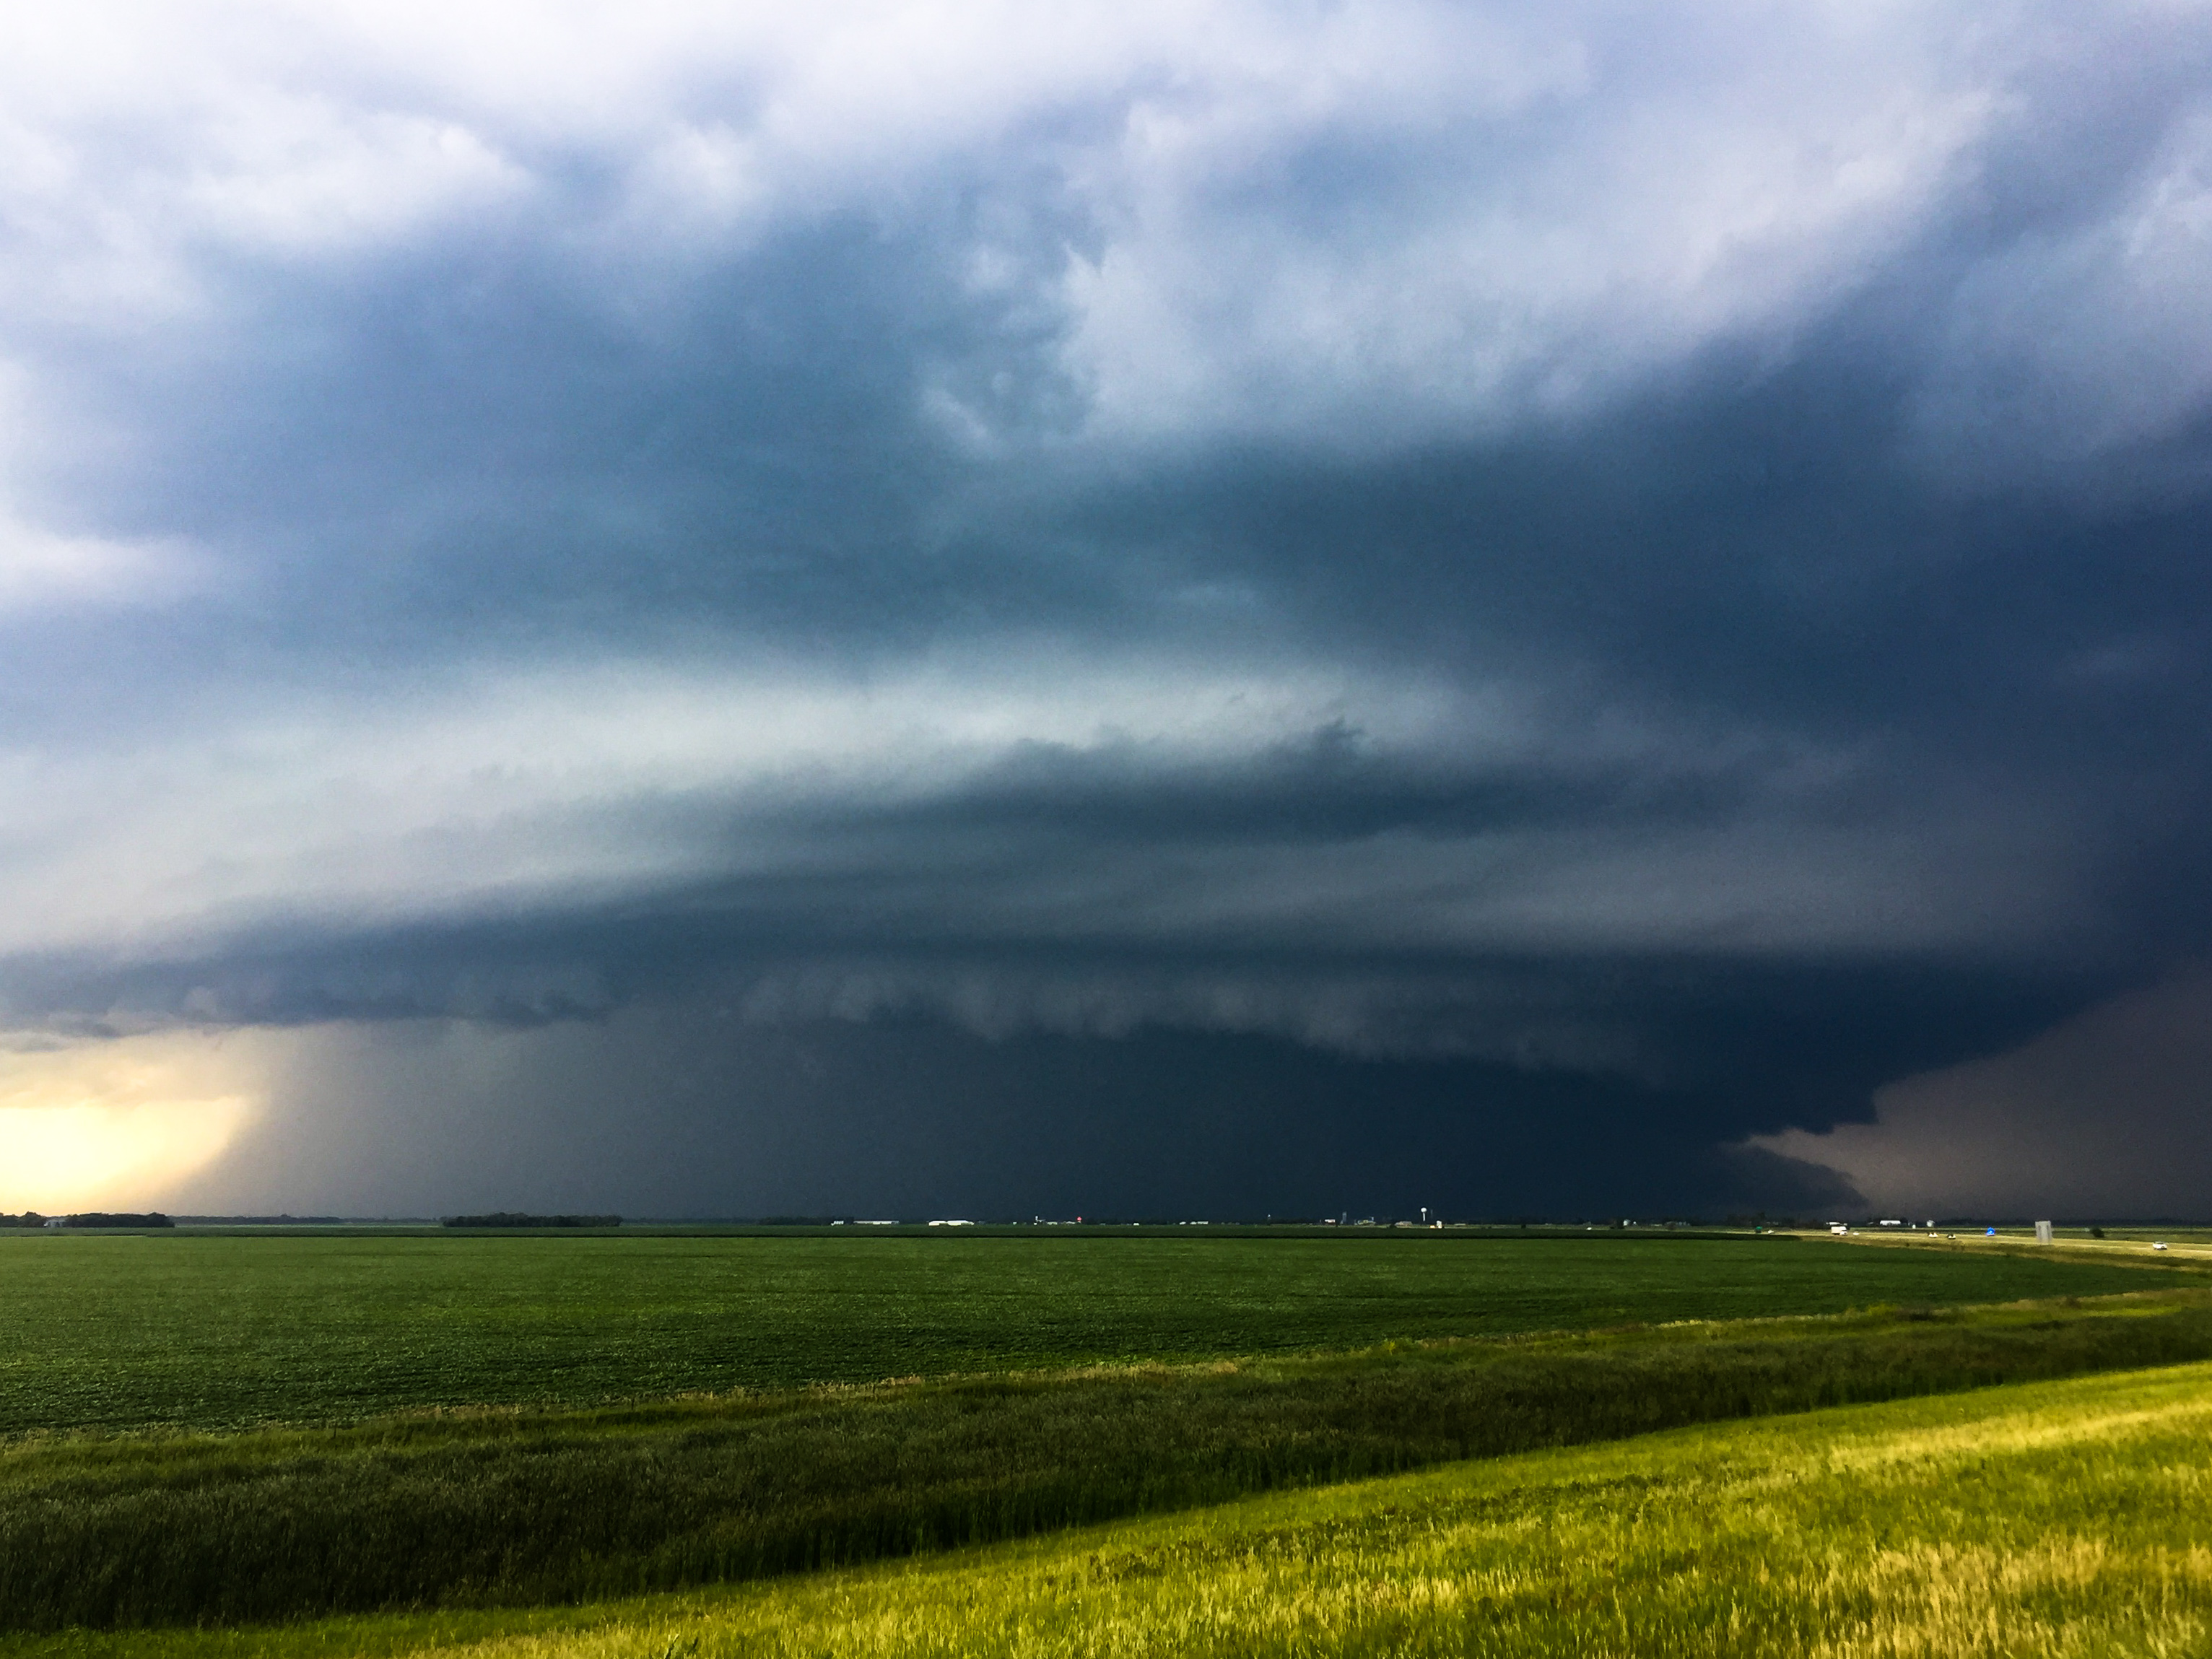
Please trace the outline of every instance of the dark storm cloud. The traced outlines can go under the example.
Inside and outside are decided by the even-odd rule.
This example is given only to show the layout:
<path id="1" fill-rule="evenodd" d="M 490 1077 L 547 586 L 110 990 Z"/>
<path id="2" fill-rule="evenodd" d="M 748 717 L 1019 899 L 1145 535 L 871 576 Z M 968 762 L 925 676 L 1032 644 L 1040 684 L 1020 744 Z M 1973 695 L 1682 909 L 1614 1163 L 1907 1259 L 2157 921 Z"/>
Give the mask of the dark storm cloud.
<path id="1" fill-rule="evenodd" d="M 1607 14 L 1412 6 L 940 18 L 884 8 L 805 21 L 673 9 L 619 31 L 547 22 L 514 51 L 489 11 L 367 19 L 213 8 L 165 73 L 61 27 L 22 45 L 0 352 L 18 430 L 0 458 L 0 706 L 11 735 L 0 988 L 15 1024 L 94 1035 L 173 1023 L 307 1027 L 473 1020 L 545 1056 L 723 1045 L 728 1109 L 756 1134 L 830 1109 L 775 1070 L 794 1029 L 843 1033 L 878 1119 L 962 1146 L 957 1111 L 1063 1113 L 1055 1136 L 1104 1135 L 1182 1072 L 1236 1101 L 1280 1100 L 1286 1146 L 1401 1149 L 1488 1133 L 1530 1192 L 1617 1206 L 1610 1176 L 1545 1188 L 1553 1097 L 1620 1170 L 1662 1168 L 1686 1204 L 1744 1198 L 1743 1137 L 1867 1119 L 1881 1085 L 2003 1047 L 2212 950 L 2204 706 L 2212 516 L 2212 117 L 2196 15 L 1911 7 L 1849 23 L 1811 9 Z M 1289 1163 L 1235 1200 L 1329 1205 Z M 975 1152 L 975 1205 L 1044 1174 Z M 371 1126 L 391 1093 L 367 1059 L 351 1071 Z M 461 1089 L 453 1121 L 504 1109 Z M 287 41 L 283 73 L 242 42 Z"/>
<path id="2" fill-rule="evenodd" d="M 398 1168 L 422 1206 L 447 1212 L 498 1202 L 616 1205 L 632 1215 L 1111 1218 L 1413 1217 L 1423 1206 L 1455 1217 L 1698 1214 L 1790 1205 L 1810 1212 L 1861 1201 L 1828 1172 L 1765 1152 L 1711 1150 L 1733 1121 L 1691 1096 L 1467 1060 L 1377 1063 L 1260 1038 L 1147 1030 L 1110 1042 L 1027 1030 L 994 1042 L 930 1021 L 787 1022 L 766 1030 L 737 1028 L 709 1013 L 630 1011 L 595 1029 L 563 1024 L 534 1036 L 426 1024 L 403 1040 L 319 1042 L 276 1091 L 289 1109 L 264 1121 L 187 1200 L 217 1208 L 255 1192 L 307 1195 L 344 1212 L 378 1211 Z M 357 1124 L 366 1116 L 393 1148 L 365 1165 Z M 641 1143 L 666 1154 L 640 1160 Z"/>

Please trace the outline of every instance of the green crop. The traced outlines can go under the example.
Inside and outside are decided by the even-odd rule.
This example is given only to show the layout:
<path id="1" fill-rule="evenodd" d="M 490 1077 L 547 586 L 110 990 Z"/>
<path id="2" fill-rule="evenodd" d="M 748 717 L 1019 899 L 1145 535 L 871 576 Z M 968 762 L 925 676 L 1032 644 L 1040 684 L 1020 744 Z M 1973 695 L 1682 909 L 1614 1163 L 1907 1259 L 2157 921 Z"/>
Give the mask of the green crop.
<path id="1" fill-rule="evenodd" d="M 1880 1303 L 1937 1305 L 2106 1292 L 2184 1281 L 2152 1269 L 1926 1248 L 1874 1249 L 1785 1238 L 1499 1237 L 1446 1232 L 1265 1240 L 1237 1237 L 915 1237 L 220 1235 L 180 1231 L 153 1237 L 0 1234 L 8 1340 L 0 1348 L 0 1431 L 343 1421 L 431 1406 L 571 1404 L 957 1372 L 1359 1348 L 1382 1342 L 1679 1320 L 1822 1314 Z"/>
<path id="2" fill-rule="evenodd" d="M 1192 1507 L 1246 1494 L 1710 1420 L 2212 1355 L 2212 1303 L 2199 1291 L 2087 1304 L 1688 1326 L 1621 1334 L 1449 1343 L 1341 1356 L 984 1377 L 570 1411 L 418 1415 L 341 1429 L 30 1440 L 0 1454 L 0 1626 L 229 1622 L 428 1603 L 550 1602 L 800 1571 L 1048 1531 L 1121 1515 Z"/>
<path id="3" fill-rule="evenodd" d="M 1133 1659 L 1191 1656 L 1422 1659 L 2088 1659 L 2204 1653 L 2212 1619 L 2212 1366 L 2199 1365 L 1679 1431 L 1613 1445 L 1540 1453 L 1259 1499 L 909 1564 L 559 1610 L 392 1614 L 256 1632 L 171 1631 L 0 1640 L 0 1655 L 82 1659 L 306 1659 L 307 1656 L 465 1659 Z"/>

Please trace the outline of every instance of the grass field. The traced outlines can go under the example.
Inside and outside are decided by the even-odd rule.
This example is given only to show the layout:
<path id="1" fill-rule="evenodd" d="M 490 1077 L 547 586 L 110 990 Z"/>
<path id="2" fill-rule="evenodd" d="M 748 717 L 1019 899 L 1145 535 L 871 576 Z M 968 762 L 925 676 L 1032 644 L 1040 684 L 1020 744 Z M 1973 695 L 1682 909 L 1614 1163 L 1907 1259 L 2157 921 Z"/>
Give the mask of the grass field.
<path id="1" fill-rule="evenodd" d="M 247 1650 L 416 1641 L 430 1629 L 499 1639 L 568 1604 L 621 1652 L 1028 1650 L 1033 1602 L 1046 1651 L 1177 1651 L 1171 1629 L 1225 1651 L 1462 1650 L 1425 1626 L 1401 1644 L 1328 1613 L 1322 1632 L 1204 1621 L 1149 1601 L 1092 1628 L 1104 1602 L 1038 1601 L 1014 1554 L 992 1625 L 817 1622 L 830 1571 L 1247 1498 L 1711 1422 L 2212 1358 L 2212 1297 L 2202 1263 L 1997 1242 L 1404 1233 L 1309 1237 L 1048 1236 L 212 1234 L 16 1237 L 0 1241 L 12 1341 L 0 1357 L 0 1628 L 40 1632 L 39 1651 L 107 1651 L 89 1630 L 169 1627 L 146 1652 L 226 1626 Z M 623 1612 L 609 1597 L 763 1578 L 791 1585 L 656 1638 L 672 1613 Z M 1168 1545 L 1159 1573 L 1206 1609 L 1244 1566 Z M 1377 1597 L 1419 1564 L 1386 1528 L 1357 1545 Z M 1328 1599 L 1334 1520 L 1302 1548 L 1319 1577 L 1297 1595 Z M 464 1624 L 375 1623 L 374 1609 L 442 1607 Z"/>
<path id="2" fill-rule="evenodd" d="M 2113 1291 L 2182 1281 L 2125 1265 L 1920 1248 L 1857 1249 L 1823 1240 L 1406 1234 L 1309 1239 L 1115 1237 L 998 1237 L 234 1236 L 179 1232 L 147 1236 L 0 1234 L 9 1340 L 0 1350 L 0 1436 L 40 1431 L 348 1421 L 408 1408 L 483 1404 L 566 1403 L 1080 1364 L 1362 1348 L 1386 1340 L 1593 1328 L 1621 1322 L 1819 1314 L 1878 1304 L 1941 1305 Z"/>
<path id="3" fill-rule="evenodd" d="M 436 1602 L 548 1602 L 800 1571 L 1051 1530 L 1117 1516 L 1191 1507 L 1250 1493 L 1711 1420 L 2212 1356 L 2212 1297 L 2202 1291 L 1945 1313 L 1925 1310 L 1436 1344 L 1317 1358 L 1279 1358 L 796 1391 L 592 1410 L 480 1413 L 393 1419 L 352 1428 L 27 1440 L 0 1452 L 0 1626 L 240 1621 Z"/>
<path id="4" fill-rule="evenodd" d="M 2212 1644 L 2212 1369 L 2197 1365 L 1674 1431 L 1612 1445 L 1527 1455 L 1259 1499 L 908 1564 L 566 1609 L 435 1613 L 334 1620 L 271 1631 L 172 1631 L 0 1638 L 0 1655 L 106 1659 L 276 1659 L 277 1655 L 467 1656 L 467 1659 L 721 1659 L 722 1656 L 1519 1656 L 1522 1659 L 1815 1656 L 1822 1659 L 2087 1659 L 2203 1654 Z"/>

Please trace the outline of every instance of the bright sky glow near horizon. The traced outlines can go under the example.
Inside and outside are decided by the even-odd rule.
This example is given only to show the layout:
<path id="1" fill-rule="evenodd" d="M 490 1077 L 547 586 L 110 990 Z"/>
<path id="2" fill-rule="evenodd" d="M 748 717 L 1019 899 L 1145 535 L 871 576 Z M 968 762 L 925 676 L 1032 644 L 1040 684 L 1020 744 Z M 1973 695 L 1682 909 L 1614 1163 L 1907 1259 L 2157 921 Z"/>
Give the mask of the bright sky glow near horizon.
<path id="1" fill-rule="evenodd" d="M 258 1103 L 222 1047 L 189 1034 L 165 1033 L 22 1052 L 0 1052 L 0 1144 L 8 1152 L 0 1164 L 0 1211 L 59 1214 L 96 1209 L 143 1209 L 220 1158 L 252 1118 Z"/>
<path id="2" fill-rule="evenodd" d="M 2200 3 L 1333 4 L 307 4 L 302 0 L 92 1 L 0 19 L 0 1022 L 16 1091 L 0 1109 L 0 1203 L 373 1213 L 549 1206 L 659 1213 L 1629 1213 L 1877 1206 L 2193 1213 L 2212 1162 L 2188 1125 L 2212 1091 L 2196 1019 L 2212 933 L 2212 9 Z"/>

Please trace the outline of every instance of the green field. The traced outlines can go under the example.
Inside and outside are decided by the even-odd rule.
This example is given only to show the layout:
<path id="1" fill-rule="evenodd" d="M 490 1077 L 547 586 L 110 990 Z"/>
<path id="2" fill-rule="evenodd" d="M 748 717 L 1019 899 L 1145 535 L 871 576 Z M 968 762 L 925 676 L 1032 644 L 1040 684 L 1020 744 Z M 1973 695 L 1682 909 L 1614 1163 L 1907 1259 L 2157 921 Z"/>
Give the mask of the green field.
<path id="1" fill-rule="evenodd" d="M 1618 1651 L 1799 1652 L 1820 1595 L 1870 1607 L 1867 1651 L 1901 1651 L 1885 1599 L 1910 1583 L 1837 1588 L 1865 1497 L 1832 1450 L 1860 1429 L 1822 1427 L 1778 1462 L 1808 1412 L 1976 1390 L 1993 1401 L 2032 1381 L 2212 1361 L 2212 1295 L 2203 1263 L 2113 1243 L 2042 1253 L 2017 1243 L 1577 1234 L 1046 1235 L 202 1233 L 19 1236 L 0 1241 L 11 1341 L 0 1358 L 0 1653 L 357 1652 L 488 1640 L 488 1653 L 931 1652 L 1595 1652 L 1644 1617 L 1678 1619 L 1666 1641 Z M 1787 1573 L 1735 1560 L 1726 1526 L 1658 1520 L 1717 1499 L 1698 1456 L 1733 1469 L 1730 1504 L 1804 1530 L 1768 1500 L 1830 1506 Z M 1743 1439 L 1711 1429 L 1628 1477 L 1529 1475 L 1527 1453 L 1755 1418 L 1773 1425 Z M 1646 1558 L 1761 1571 L 1732 1649 L 1706 1640 L 1720 1589 L 1636 1589 Z M 1542 1537 L 1571 1537 L 1623 1578 L 1574 1582 Z M 2142 1477 L 2132 1451 L 2084 1487 L 2094 1496 Z M 1580 1605 L 1608 1595 L 1617 1630 Z M 1978 1521 L 1984 1553 L 2012 1546 Z"/>
<path id="2" fill-rule="evenodd" d="M 0 1352 L 0 1435 L 46 1430 L 344 1421 L 428 1406 L 600 1401 L 959 1372 L 1362 1348 L 1383 1341 L 1595 1328 L 1620 1323 L 1828 1313 L 1876 1304 L 1937 1305 L 2115 1291 L 2184 1280 L 2139 1267 L 1921 1248 L 1858 1249 L 1823 1240 L 1429 1233 L 1297 1238 L 1131 1236 L 935 1237 L 229 1235 L 183 1231 L 143 1236 L 0 1234 L 9 1340 Z"/>
<path id="3" fill-rule="evenodd" d="M 1676 1431 L 1603 1447 L 1527 1455 L 1259 1499 L 902 1565 L 564 1609 L 420 1613 L 337 1620 L 264 1632 L 173 1631 L 0 1639 L 0 1655 L 114 1659 L 269 1659 L 294 1655 L 462 1656 L 473 1659 L 722 1659 L 722 1656 L 1517 1656 L 1521 1659 L 2045 1659 L 2203 1655 L 2212 1641 L 2212 1366 L 2197 1365 Z"/>
<path id="4" fill-rule="evenodd" d="M 2212 1297 L 2200 1291 L 1944 1312 L 1928 1310 L 1399 1346 L 1352 1354 L 840 1387 L 585 1410 L 482 1411 L 388 1419 L 347 1428 L 31 1438 L 0 1450 L 0 1626 L 234 1622 L 430 1604 L 544 1603 L 790 1572 L 1035 1534 L 1116 1516 L 1194 1507 L 1279 1487 L 1310 1485 L 1695 1423 L 2212 1357 Z"/>

